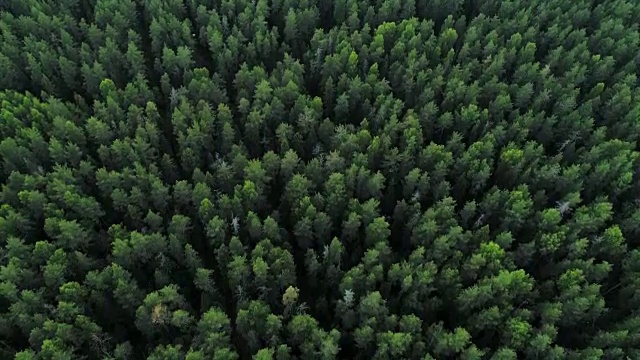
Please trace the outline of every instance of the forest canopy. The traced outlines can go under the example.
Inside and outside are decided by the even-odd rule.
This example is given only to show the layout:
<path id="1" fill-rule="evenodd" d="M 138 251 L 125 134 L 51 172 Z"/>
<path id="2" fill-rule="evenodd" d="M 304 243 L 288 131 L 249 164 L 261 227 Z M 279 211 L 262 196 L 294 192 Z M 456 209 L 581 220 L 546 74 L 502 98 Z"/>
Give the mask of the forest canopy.
<path id="1" fill-rule="evenodd" d="M 639 0 L 5 0 L 0 5 L 0 358 L 23 360 L 169 360 L 490 359 L 640 359 L 640 53 Z"/>

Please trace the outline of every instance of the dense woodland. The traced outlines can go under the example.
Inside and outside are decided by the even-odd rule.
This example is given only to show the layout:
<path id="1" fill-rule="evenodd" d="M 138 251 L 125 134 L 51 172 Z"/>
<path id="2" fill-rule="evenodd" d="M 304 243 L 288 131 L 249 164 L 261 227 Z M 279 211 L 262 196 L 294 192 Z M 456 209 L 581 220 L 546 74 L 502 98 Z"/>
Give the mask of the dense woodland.
<path id="1" fill-rule="evenodd" d="M 317 359 L 640 359 L 640 65 L 639 0 L 2 0 L 0 10 L 0 358 L 25 360 L 144 359 L 154 360 Z"/>

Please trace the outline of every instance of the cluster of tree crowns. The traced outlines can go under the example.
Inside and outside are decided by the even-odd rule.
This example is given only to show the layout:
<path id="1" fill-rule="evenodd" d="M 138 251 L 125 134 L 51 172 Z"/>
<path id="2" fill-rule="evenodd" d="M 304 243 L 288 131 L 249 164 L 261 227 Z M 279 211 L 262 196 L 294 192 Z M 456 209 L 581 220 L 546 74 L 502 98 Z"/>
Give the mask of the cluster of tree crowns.
<path id="1" fill-rule="evenodd" d="M 640 137 L 640 59 L 640 2 L 633 0 L 75 0 L 3 0 L 0 9 L 0 358 L 57 360 L 76 359 L 262 359 L 640 359 L 640 190 L 638 141 Z"/>

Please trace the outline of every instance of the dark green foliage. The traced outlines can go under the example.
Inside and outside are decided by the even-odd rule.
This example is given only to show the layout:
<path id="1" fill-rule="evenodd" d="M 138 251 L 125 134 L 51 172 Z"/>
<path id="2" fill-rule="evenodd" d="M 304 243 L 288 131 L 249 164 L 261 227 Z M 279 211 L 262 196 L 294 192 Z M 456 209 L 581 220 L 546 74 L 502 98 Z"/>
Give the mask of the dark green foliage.
<path id="1" fill-rule="evenodd" d="M 640 28 L 640 2 L 629 0 L 576 1 L 312 0 L 100 0 L 82 1 L 0 0 L 0 359 L 277 359 L 640 359 L 640 147 Z"/>

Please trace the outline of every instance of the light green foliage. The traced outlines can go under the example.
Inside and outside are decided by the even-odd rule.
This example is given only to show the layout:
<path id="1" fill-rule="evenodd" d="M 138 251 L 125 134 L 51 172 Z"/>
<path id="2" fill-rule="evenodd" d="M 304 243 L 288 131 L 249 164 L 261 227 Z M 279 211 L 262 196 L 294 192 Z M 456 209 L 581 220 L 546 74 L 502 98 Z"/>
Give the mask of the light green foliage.
<path id="1" fill-rule="evenodd" d="M 630 0 L 477 1 L 465 0 L 236 0 L 104 0 L 84 1 L 0 0 L 0 359 L 278 359 L 640 359 L 640 252 L 640 176 L 639 2 Z"/>

